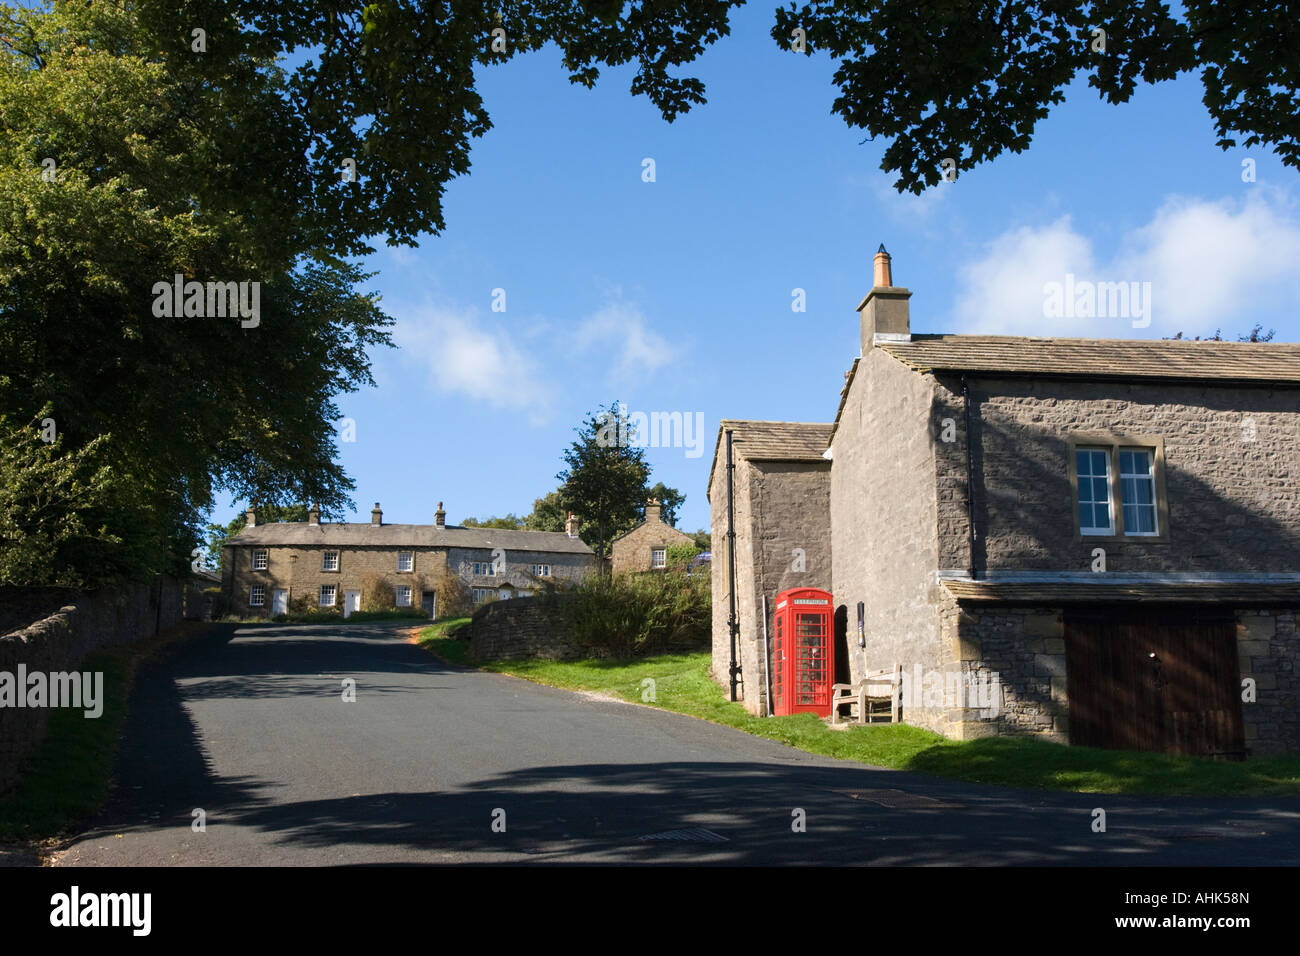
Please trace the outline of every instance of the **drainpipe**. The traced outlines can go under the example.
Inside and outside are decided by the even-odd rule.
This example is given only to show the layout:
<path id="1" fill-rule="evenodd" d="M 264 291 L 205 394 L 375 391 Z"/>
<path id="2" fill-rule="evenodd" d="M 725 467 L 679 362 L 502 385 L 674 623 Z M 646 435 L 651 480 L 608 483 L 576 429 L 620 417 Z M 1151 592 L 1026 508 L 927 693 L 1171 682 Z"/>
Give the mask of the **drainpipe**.
<path id="1" fill-rule="evenodd" d="M 727 430 L 726 466 L 727 470 L 728 546 L 729 592 L 729 612 L 728 625 L 730 640 L 730 701 L 737 701 L 737 678 L 742 669 L 736 660 L 737 643 L 739 628 L 736 605 L 735 543 L 734 520 L 734 465 L 732 449 L 733 431 Z"/>
<path id="2" fill-rule="evenodd" d="M 961 385 L 964 409 L 965 447 L 967 486 L 966 505 L 968 524 L 969 575 L 972 580 L 977 579 L 975 541 L 976 543 L 974 494 L 975 484 L 972 451 L 972 415 L 967 377 L 964 372 L 961 376 Z"/>

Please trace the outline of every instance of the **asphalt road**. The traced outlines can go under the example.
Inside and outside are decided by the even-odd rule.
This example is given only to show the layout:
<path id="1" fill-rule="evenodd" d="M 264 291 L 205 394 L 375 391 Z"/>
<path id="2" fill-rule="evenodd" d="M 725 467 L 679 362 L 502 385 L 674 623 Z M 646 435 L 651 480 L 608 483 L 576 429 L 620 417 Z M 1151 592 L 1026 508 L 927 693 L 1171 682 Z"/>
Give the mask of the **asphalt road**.
<path id="1" fill-rule="evenodd" d="M 53 858 L 56 865 L 305 865 L 488 862 L 954 865 L 1022 864 L 1229 865 L 1300 864 L 1300 800 L 1151 799 L 1028 792 L 947 781 L 819 757 L 692 718 L 443 665 L 409 642 L 391 623 L 350 626 L 219 626 L 142 666 L 132 697 L 113 796 L 93 827 Z M 1106 832 L 1093 832 L 1094 808 L 1106 810 Z M 355 702 L 343 700 L 343 680 L 355 679 Z M 194 830 L 195 810 L 203 810 L 206 830 Z"/>

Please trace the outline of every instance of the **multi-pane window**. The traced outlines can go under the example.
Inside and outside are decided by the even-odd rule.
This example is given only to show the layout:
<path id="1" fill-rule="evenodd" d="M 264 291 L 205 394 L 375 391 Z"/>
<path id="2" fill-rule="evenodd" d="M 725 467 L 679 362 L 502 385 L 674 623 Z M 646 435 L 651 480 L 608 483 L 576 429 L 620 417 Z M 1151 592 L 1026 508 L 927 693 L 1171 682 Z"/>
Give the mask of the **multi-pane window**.
<path id="1" fill-rule="evenodd" d="M 530 572 L 533 576 L 540 577 L 549 577 L 551 574 L 551 567 L 547 564 L 535 564 L 530 566 Z"/>
<path id="2" fill-rule="evenodd" d="M 411 606 L 412 600 L 412 588 L 409 586 L 398 586 L 395 590 L 396 606 L 401 607 L 407 607 Z"/>
<path id="3" fill-rule="evenodd" d="M 398 552 L 397 567 L 397 572 L 409 572 L 413 570 L 413 552 Z"/>
<path id="4" fill-rule="evenodd" d="M 474 603 L 481 603 L 495 597 L 497 593 L 495 589 L 479 588 L 472 588 L 472 595 Z"/>
<path id="5" fill-rule="evenodd" d="M 339 571 L 339 551 L 326 551 L 323 553 L 322 566 L 322 571 Z"/>
<path id="6" fill-rule="evenodd" d="M 1124 530 L 1126 535 L 1158 535 L 1153 450 L 1141 448 L 1121 448 L 1119 455 Z"/>
<path id="7" fill-rule="evenodd" d="M 1136 536 L 1159 537 L 1165 532 L 1161 525 L 1168 521 L 1163 502 L 1162 454 L 1160 439 L 1151 439 L 1155 447 L 1135 443 L 1144 440 L 1117 436 L 1111 444 L 1103 444 L 1105 436 L 1089 437 L 1088 444 L 1079 443 L 1074 448 L 1078 531 L 1082 536 Z"/>
<path id="8" fill-rule="evenodd" d="M 1111 481 L 1109 448 L 1080 448 L 1076 449 L 1076 463 L 1078 479 L 1078 516 L 1080 533 L 1086 535 L 1109 535 L 1114 533 L 1113 517 L 1111 507 Z"/>
<path id="9" fill-rule="evenodd" d="M 264 606 L 265 602 L 265 587 L 262 585 L 253 585 L 250 587 L 249 600 L 249 606 Z"/>
<path id="10" fill-rule="evenodd" d="M 493 562 L 473 562 L 473 574 L 476 576 L 495 576 L 496 570 Z"/>
<path id="11" fill-rule="evenodd" d="M 651 550 L 651 568 L 662 568 L 666 567 L 666 549 L 662 548 L 655 548 Z"/>
<path id="12" fill-rule="evenodd" d="M 334 606 L 336 597 L 336 585 L 323 585 L 320 587 L 319 600 L 320 607 L 330 607 Z"/>
<path id="13" fill-rule="evenodd" d="M 267 570 L 269 562 L 269 553 L 267 549 L 257 549 L 253 551 L 252 564 L 253 570 Z"/>

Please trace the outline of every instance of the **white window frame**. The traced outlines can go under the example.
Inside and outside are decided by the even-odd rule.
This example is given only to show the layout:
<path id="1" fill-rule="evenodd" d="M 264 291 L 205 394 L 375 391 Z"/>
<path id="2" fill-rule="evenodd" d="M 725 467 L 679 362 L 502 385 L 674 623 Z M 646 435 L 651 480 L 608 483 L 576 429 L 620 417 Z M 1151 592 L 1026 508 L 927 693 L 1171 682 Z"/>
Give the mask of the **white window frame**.
<path id="1" fill-rule="evenodd" d="M 262 548 L 260 549 L 254 549 L 252 556 L 252 569 L 256 571 L 263 570 L 267 570 L 269 566 L 269 549 Z"/>
<path id="2" fill-rule="evenodd" d="M 530 573 L 536 577 L 551 577 L 551 566 L 548 564 L 535 564 L 530 566 Z"/>
<path id="3" fill-rule="evenodd" d="M 496 576 L 495 571 L 495 566 L 493 562 L 473 562 L 473 576 Z"/>
<path id="4" fill-rule="evenodd" d="M 397 555 L 397 573 L 406 573 L 413 572 L 414 566 L 414 553 L 410 551 L 399 551 Z M 403 558 L 406 559 L 404 563 Z"/>
<path id="5" fill-rule="evenodd" d="M 266 590 L 265 585 L 250 585 L 249 598 L 249 607 L 261 607 L 265 606 L 265 602 Z"/>
<path id="6" fill-rule="evenodd" d="M 331 550 L 329 551 L 324 551 L 322 555 L 322 566 L 321 570 L 324 572 L 336 572 L 340 570 L 341 560 L 341 552 L 337 550 Z M 333 556 L 333 567 L 330 566 L 330 557 Z"/>
<path id="7" fill-rule="evenodd" d="M 485 603 L 490 597 L 495 597 L 497 593 L 497 589 L 493 588 L 472 588 L 472 596 L 475 604 Z"/>
<path id="8" fill-rule="evenodd" d="M 666 568 L 666 548 L 652 548 L 650 565 L 651 569 Z"/>
<path id="9" fill-rule="evenodd" d="M 1102 502 L 1090 498 L 1085 501 L 1081 493 L 1083 479 L 1087 478 L 1090 489 L 1096 478 L 1105 477 L 1106 504 L 1108 511 L 1109 525 L 1104 528 L 1083 525 L 1076 512 L 1076 518 L 1079 522 L 1079 534 L 1085 537 L 1113 537 L 1116 532 L 1115 522 L 1116 516 L 1114 485 L 1111 463 L 1111 447 L 1095 445 L 1079 445 L 1075 449 L 1077 507 L 1088 503 L 1090 519 L 1095 515 L 1094 506 Z M 1105 475 L 1081 475 L 1078 470 L 1078 458 L 1081 453 L 1087 453 L 1090 461 L 1095 453 L 1099 453 L 1105 464 Z"/>
<path id="10" fill-rule="evenodd" d="M 1135 508 L 1150 509 L 1154 531 L 1131 531 L 1127 516 L 1123 516 L 1124 535 L 1135 537 L 1159 537 L 1161 532 L 1159 514 L 1159 504 L 1156 474 L 1156 449 L 1147 446 L 1131 445 L 1117 446 L 1120 474 L 1120 497 L 1118 508 Z M 1129 502 L 1124 492 L 1124 484 L 1127 479 L 1145 480 L 1148 484 L 1151 499 L 1150 503 Z M 1123 471 L 1123 455 L 1127 452 L 1142 452 L 1147 456 L 1148 467 L 1145 473 L 1127 473 Z"/>
<path id="11" fill-rule="evenodd" d="M 332 607 L 336 605 L 337 599 L 337 585 L 321 585 L 318 594 L 318 602 L 320 607 Z M 330 599 L 327 603 L 324 598 L 327 591 L 330 593 Z"/>
<path id="12" fill-rule="evenodd" d="M 410 607 L 412 604 L 412 599 L 413 591 L 411 586 L 407 585 L 400 585 L 395 587 L 395 606 L 400 607 Z M 402 599 L 404 594 L 405 600 Z"/>

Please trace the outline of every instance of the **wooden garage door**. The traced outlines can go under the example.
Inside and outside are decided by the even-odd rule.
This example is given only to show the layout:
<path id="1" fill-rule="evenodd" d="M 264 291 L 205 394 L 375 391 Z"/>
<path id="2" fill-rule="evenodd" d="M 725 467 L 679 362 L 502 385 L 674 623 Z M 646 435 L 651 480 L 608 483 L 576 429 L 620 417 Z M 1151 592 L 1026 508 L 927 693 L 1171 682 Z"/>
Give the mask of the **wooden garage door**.
<path id="1" fill-rule="evenodd" d="M 1155 751 L 1196 756 L 1242 756 L 1244 748 L 1234 620 L 1230 613 L 1174 608 L 1073 611 L 1065 613 L 1070 739 L 1072 744 L 1109 748 Z"/>

